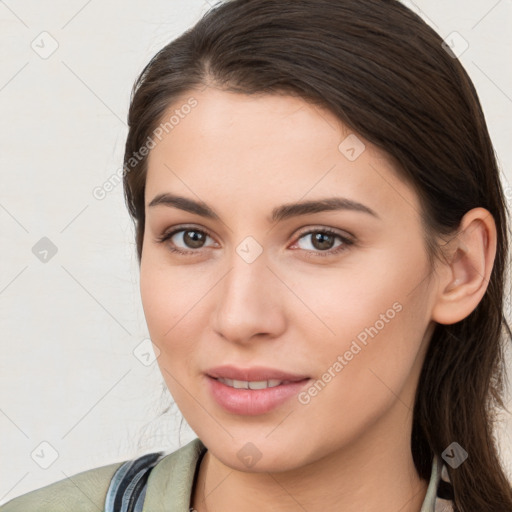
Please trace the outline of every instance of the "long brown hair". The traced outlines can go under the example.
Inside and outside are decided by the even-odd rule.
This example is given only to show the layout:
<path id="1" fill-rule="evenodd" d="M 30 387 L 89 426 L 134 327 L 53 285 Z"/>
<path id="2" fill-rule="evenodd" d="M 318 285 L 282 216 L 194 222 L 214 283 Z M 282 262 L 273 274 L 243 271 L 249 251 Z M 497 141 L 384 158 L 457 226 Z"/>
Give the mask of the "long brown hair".
<path id="1" fill-rule="evenodd" d="M 453 325 L 436 325 L 420 377 L 414 409 L 411 448 L 416 468 L 421 478 L 429 480 L 433 455 L 440 455 L 453 441 L 461 445 L 470 455 L 457 469 L 448 468 L 455 510 L 467 512 L 512 512 L 512 490 L 500 462 L 493 430 L 499 408 L 503 408 L 504 360 L 502 343 L 512 335 L 504 315 L 504 289 L 508 257 L 508 214 L 494 151 L 476 91 L 467 73 L 439 36 L 422 19 L 395 0 L 230 0 L 210 10 L 196 25 L 162 49 L 149 62 L 134 85 L 129 113 L 129 132 L 125 148 L 124 173 L 125 198 L 136 228 L 137 253 L 140 263 L 145 220 L 144 199 L 147 159 L 139 150 L 153 140 L 165 113 L 178 99 L 209 84 L 227 91 L 245 93 L 293 94 L 331 110 L 347 126 L 387 152 L 396 163 L 398 173 L 414 187 L 420 197 L 429 258 L 439 256 L 439 246 L 433 242 L 437 235 L 446 236 L 455 233 L 465 212 L 478 206 L 489 210 L 497 224 L 497 253 L 486 293 L 475 310 L 465 319 Z"/>

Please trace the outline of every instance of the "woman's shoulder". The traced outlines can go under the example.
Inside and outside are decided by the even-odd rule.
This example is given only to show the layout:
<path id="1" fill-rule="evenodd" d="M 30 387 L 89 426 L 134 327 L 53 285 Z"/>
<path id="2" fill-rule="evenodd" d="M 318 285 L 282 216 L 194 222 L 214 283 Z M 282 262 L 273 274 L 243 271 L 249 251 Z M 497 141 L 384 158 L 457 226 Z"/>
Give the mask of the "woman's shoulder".
<path id="1" fill-rule="evenodd" d="M 71 476 L 22 495 L 0 506 L 0 512 L 97 512 L 104 509 L 105 497 L 113 475 L 124 462 L 117 463 L 91 469 Z"/>
<path id="2" fill-rule="evenodd" d="M 96 512 L 105 510 L 107 495 L 112 507 L 118 495 L 131 491 L 137 486 L 129 485 L 133 478 L 137 478 L 143 468 L 151 470 L 148 481 L 148 500 L 155 505 L 172 497 L 178 501 L 189 499 L 189 494 L 193 481 L 196 463 L 206 448 L 197 438 L 173 452 L 165 455 L 161 451 L 144 455 L 138 458 L 91 469 L 74 475 L 18 497 L 0 506 L 0 512 Z"/>

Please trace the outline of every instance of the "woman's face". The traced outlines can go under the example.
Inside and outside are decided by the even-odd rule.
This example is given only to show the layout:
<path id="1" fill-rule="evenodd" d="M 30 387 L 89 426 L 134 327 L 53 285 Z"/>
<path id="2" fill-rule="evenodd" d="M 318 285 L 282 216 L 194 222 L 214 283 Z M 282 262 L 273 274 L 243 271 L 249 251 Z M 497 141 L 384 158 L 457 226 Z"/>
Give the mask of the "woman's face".
<path id="1" fill-rule="evenodd" d="M 160 351 L 158 361 L 164 380 L 188 423 L 216 458 L 234 468 L 256 471 L 294 469 L 334 453 L 352 454 L 383 449 L 398 439 L 408 446 L 415 389 L 432 326 L 431 317 L 435 291 L 426 253 L 417 194 L 396 173 L 382 152 L 341 124 L 333 114 L 295 97 L 274 95 L 250 96 L 209 88 L 192 93 L 173 105 L 164 121 L 174 116 L 150 151 L 145 195 L 146 219 L 140 275 L 142 300 L 151 339 Z"/>

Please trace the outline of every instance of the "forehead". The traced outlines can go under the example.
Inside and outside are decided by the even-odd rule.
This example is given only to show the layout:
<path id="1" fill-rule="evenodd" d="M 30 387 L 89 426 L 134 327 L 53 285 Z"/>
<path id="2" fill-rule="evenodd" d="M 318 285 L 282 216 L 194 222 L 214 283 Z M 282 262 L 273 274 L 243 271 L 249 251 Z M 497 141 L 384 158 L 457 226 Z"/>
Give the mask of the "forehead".
<path id="1" fill-rule="evenodd" d="M 163 117 L 162 123 L 174 117 L 172 128 L 166 131 L 149 154 L 146 187 L 146 204 L 158 193 L 171 192 L 196 196 L 208 202 L 225 202 L 226 198 L 243 197 L 242 207 L 250 208 L 255 202 L 280 204 L 305 198 L 312 199 L 341 194 L 355 200 L 363 200 L 375 210 L 419 210 L 418 200 L 414 192 L 399 175 L 386 154 L 347 127 L 332 113 L 297 97 L 284 95 L 248 95 L 227 92 L 212 88 L 201 91 L 192 91 L 173 103 Z M 196 104 L 192 109 L 182 107 L 188 104 Z"/>

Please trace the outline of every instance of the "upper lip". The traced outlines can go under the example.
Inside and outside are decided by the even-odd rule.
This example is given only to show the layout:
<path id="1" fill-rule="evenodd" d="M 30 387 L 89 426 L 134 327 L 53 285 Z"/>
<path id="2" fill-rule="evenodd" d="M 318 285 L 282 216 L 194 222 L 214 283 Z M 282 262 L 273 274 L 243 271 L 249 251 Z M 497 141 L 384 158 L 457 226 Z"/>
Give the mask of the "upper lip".
<path id="1" fill-rule="evenodd" d="M 277 369 L 259 366 L 254 366 L 247 368 L 241 368 L 230 365 L 224 365 L 209 369 L 206 373 L 209 376 L 217 379 L 219 378 L 223 378 L 242 381 L 249 381 L 253 382 L 258 381 L 266 381 L 271 380 L 290 381 L 294 382 L 310 378 L 305 375 L 294 374 Z"/>

